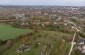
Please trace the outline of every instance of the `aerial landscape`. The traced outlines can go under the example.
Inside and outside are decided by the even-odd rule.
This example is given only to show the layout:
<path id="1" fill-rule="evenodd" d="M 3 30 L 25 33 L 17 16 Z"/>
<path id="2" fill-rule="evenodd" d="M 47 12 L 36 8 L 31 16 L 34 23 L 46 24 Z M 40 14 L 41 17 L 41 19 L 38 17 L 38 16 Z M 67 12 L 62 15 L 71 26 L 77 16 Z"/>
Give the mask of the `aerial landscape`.
<path id="1" fill-rule="evenodd" d="M 20 1 L 14 0 L 16 1 L 6 0 L 1 0 L 0 3 L 0 55 L 85 55 L 85 5 L 85 1 L 83 0 L 80 3 L 80 0 L 76 1 L 78 0 L 72 1 L 74 0 L 61 2 L 63 0 L 60 0 L 60 2 L 59 4 L 59 0 L 57 0 L 53 2 L 51 0 L 46 2 L 41 0 L 33 1 L 35 0 L 28 1 L 30 0 L 22 0 L 22 2 L 19 0 Z"/>

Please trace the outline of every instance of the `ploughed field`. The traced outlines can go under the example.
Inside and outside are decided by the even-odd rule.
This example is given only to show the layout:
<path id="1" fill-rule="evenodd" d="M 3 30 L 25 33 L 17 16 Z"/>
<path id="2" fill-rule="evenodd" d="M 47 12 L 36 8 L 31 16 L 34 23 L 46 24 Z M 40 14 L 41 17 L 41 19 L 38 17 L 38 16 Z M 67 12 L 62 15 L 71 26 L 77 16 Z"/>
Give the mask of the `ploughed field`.
<path id="1" fill-rule="evenodd" d="M 9 25 L 4 24 L 0 24 L 0 40 L 4 40 L 13 39 L 19 36 L 19 35 L 23 35 L 30 32 L 32 30 L 26 29 L 21 29 L 12 27 Z"/>

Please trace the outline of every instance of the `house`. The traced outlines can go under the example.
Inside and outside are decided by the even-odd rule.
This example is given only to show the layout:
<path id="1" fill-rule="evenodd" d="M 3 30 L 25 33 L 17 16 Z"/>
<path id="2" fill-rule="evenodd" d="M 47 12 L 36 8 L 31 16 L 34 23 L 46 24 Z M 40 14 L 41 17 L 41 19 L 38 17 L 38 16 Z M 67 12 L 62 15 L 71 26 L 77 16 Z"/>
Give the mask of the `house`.
<path id="1" fill-rule="evenodd" d="M 78 44 L 85 44 L 85 39 L 80 39 L 80 43 Z"/>
<path id="2" fill-rule="evenodd" d="M 80 39 L 80 42 L 78 43 L 79 45 L 78 46 L 78 50 L 83 54 L 85 54 L 85 39 Z"/>

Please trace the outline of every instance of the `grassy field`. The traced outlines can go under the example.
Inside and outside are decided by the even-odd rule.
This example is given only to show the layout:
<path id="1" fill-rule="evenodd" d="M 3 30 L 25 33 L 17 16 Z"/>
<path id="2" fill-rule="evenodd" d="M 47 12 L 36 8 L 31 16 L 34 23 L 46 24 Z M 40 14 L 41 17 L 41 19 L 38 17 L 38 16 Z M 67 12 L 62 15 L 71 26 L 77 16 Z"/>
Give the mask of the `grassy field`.
<path id="1" fill-rule="evenodd" d="M 20 35 L 23 35 L 31 31 L 32 30 L 26 29 L 22 29 L 14 28 L 9 25 L 4 24 L 0 24 L 0 40 L 4 40 L 11 39 L 15 38 Z"/>
<path id="2" fill-rule="evenodd" d="M 2 55 L 40 55 L 40 52 L 43 45 L 42 42 L 43 43 L 47 42 L 51 44 L 55 51 L 56 48 L 57 48 L 56 44 L 58 44 L 58 41 L 61 41 L 63 36 L 65 36 L 63 37 L 67 36 L 67 38 L 71 37 L 71 34 L 64 33 L 55 31 L 39 31 L 41 32 L 34 34 L 36 35 L 29 36 L 32 38 L 29 40 L 31 43 L 31 50 L 27 52 L 21 53 L 16 53 L 16 49 L 23 43 L 19 42 L 15 43 L 13 47 L 4 52 Z M 65 45 L 64 49 L 61 51 L 64 51 L 66 54 L 67 52 L 68 51 L 70 47 L 70 43 L 68 42 L 66 42 Z M 38 47 L 35 47 L 35 43 L 41 43 Z M 55 47 L 55 46 L 56 46 L 56 47 Z"/>

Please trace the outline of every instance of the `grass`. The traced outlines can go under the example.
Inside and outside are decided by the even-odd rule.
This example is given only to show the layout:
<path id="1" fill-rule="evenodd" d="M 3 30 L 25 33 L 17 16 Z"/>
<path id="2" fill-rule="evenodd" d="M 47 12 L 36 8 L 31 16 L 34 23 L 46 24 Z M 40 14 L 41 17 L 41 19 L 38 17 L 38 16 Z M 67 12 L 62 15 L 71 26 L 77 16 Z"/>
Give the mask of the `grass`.
<path id="1" fill-rule="evenodd" d="M 31 38 L 29 41 L 31 42 L 31 46 L 32 48 L 29 52 L 19 53 L 21 54 L 16 53 L 16 49 L 23 43 L 19 42 L 15 43 L 13 47 L 4 52 L 2 55 L 40 55 L 40 51 L 43 45 L 42 43 L 48 42 L 51 44 L 52 44 L 52 45 L 54 49 L 54 51 L 57 47 L 58 46 L 54 47 L 58 42 L 59 41 L 63 40 L 62 39 L 62 36 L 68 36 L 68 37 L 72 35 L 70 34 L 65 33 L 54 31 L 40 31 L 40 32 L 35 34 L 35 35 L 30 36 Z M 63 51 L 65 52 L 65 51 L 69 50 L 70 45 L 67 45 L 71 43 L 67 42 L 65 44 L 66 47 L 64 48 L 68 50 Z M 41 43 L 37 48 L 33 47 L 35 46 L 35 43 L 39 43 L 40 42 Z M 39 37 L 40 36 L 42 37 Z M 35 38 L 37 39 L 34 39 Z M 55 40 L 55 41 L 54 42 L 54 40 Z"/>
<path id="2" fill-rule="evenodd" d="M 13 47 L 10 49 L 4 52 L 2 55 L 40 55 L 39 52 L 40 51 L 39 48 L 35 49 L 37 48 L 33 48 L 28 52 L 20 53 L 16 53 L 16 49 L 22 44 L 20 42 L 16 42 L 18 43 L 15 43 Z"/>
<path id="3" fill-rule="evenodd" d="M 32 30 L 26 29 L 22 29 L 14 28 L 9 25 L 4 24 L 0 24 L 0 40 L 4 40 L 11 39 L 15 38 L 20 35 L 23 35 L 31 31 Z"/>

